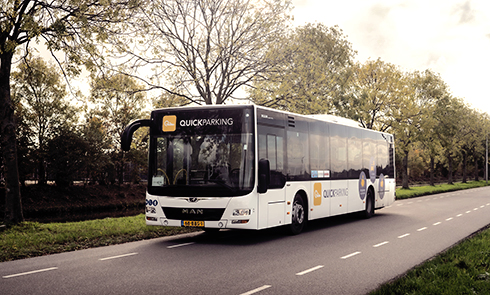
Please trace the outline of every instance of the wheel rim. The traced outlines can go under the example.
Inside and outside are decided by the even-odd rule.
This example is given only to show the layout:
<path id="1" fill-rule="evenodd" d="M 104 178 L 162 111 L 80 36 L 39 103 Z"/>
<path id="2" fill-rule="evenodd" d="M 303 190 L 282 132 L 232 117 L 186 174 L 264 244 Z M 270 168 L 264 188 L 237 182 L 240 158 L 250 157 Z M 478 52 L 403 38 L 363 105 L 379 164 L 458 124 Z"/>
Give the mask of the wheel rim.
<path id="1" fill-rule="evenodd" d="M 304 209 L 302 205 L 297 201 L 295 201 L 293 205 L 293 223 L 296 225 L 301 225 L 304 221 Z"/>

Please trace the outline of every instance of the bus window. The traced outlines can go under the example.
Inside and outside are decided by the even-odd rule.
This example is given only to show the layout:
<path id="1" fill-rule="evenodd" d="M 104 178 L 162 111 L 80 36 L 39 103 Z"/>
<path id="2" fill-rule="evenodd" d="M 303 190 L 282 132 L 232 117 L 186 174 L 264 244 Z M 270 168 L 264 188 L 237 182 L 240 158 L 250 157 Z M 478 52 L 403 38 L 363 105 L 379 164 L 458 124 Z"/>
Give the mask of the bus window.
<path id="1" fill-rule="evenodd" d="M 331 149 L 331 174 L 332 178 L 341 179 L 347 178 L 347 127 L 339 125 L 331 125 L 330 131 L 331 133 L 330 145 Z"/>
<path id="2" fill-rule="evenodd" d="M 284 187 L 286 180 L 284 173 L 284 130 L 285 129 L 259 125 L 259 134 L 258 138 L 259 154 L 259 159 L 265 159 L 269 160 L 270 168 L 270 180 L 269 189 L 280 188 Z"/>
<path id="3" fill-rule="evenodd" d="M 310 178 L 309 158 L 308 151 L 309 153 L 308 142 L 309 142 L 307 133 L 300 132 L 294 131 L 287 131 L 287 159 L 288 180 L 306 180 Z"/>
<path id="4" fill-rule="evenodd" d="M 362 146 L 362 142 L 361 133 L 359 129 L 353 128 L 349 128 L 348 149 L 347 156 L 348 154 L 348 179 L 355 179 L 359 178 L 359 177 L 363 163 Z"/>

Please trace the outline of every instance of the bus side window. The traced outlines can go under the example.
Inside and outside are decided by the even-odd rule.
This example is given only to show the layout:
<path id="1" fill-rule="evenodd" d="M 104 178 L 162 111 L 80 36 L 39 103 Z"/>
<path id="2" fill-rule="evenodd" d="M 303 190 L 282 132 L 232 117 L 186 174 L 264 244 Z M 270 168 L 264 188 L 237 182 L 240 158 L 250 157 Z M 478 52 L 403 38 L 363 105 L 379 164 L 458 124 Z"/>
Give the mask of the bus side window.
<path id="1" fill-rule="evenodd" d="M 285 184 L 286 180 L 284 173 L 284 137 L 280 135 L 284 134 L 284 130 L 282 129 L 265 126 L 260 126 L 258 139 L 259 155 L 259 159 L 268 159 L 270 164 L 270 180 L 269 189 L 278 188 L 283 188 Z"/>
<path id="2" fill-rule="evenodd" d="M 294 131 L 288 131 L 287 133 L 288 139 L 287 143 L 288 175 L 288 180 L 306 180 L 310 178 L 309 154 L 309 150 L 308 143 L 309 143 L 308 134 L 306 133 Z"/>

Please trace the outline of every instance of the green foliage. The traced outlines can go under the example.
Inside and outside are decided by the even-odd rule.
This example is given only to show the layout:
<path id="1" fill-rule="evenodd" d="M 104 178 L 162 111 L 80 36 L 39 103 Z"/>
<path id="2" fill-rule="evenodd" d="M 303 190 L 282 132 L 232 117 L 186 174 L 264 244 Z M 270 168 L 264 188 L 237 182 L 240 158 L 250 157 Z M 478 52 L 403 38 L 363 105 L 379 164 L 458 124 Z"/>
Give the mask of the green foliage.
<path id="1" fill-rule="evenodd" d="M 63 131 L 49 142 L 47 149 L 48 170 L 54 177 L 57 186 L 65 187 L 73 183 L 77 178 L 80 172 L 85 170 L 87 165 L 92 159 L 87 158 L 89 147 L 88 142 L 78 134 L 68 131 Z"/>
<path id="2" fill-rule="evenodd" d="M 281 61 L 273 70 L 265 75 L 266 79 L 258 79 L 250 93 L 251 99 L 257 104 L 303 114 L 309 114 L 335 112 L 334 106 L 344 93 L 349 76 L 354 57 L 356 53 L 353 49 L 340 28 L 336 26 L 329 28 L 319 23 L 317 24 L 307 24 L 296 29 L 282 38 L 275 40 L 269 50 L 268 58 Z"/>

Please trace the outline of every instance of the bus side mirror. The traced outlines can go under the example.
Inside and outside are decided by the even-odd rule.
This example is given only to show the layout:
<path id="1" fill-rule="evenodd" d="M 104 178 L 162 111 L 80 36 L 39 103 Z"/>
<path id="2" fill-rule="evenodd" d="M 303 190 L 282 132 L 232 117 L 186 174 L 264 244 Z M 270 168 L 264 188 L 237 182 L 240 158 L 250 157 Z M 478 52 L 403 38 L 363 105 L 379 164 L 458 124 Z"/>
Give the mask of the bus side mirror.
<path id="1" fill-rule="evenodd" d="M 129 125 L 128 124 L 121 136 L 121 147 L 123 151 L 129 151 L 130 149 L 131 144 L 133 135 L 135 131 L 141 127 L 150 127 L 151 125 L 151 120 L 149 119 L 142 119 L 131 122 Z"/>
<path id="2" fill-rule="evenodd" d="M 258 193 L 266 193 L 270 183 L 270 164 L 268 160 L 266 159 L 260 159 L 258 165 Z"/>

